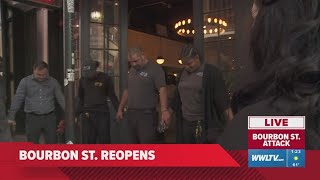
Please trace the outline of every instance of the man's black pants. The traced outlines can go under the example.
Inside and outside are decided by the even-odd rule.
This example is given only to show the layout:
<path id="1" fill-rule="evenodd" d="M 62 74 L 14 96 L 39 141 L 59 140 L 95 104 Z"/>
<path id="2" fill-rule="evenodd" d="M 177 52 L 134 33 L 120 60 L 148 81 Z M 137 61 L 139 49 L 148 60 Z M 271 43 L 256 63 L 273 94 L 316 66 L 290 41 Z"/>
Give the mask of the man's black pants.
<path id="1" fill-rule="evenodd" d="M 95 143 L 102 144 L 109 144 L 111 143 L 110 136 L 110 121 L 109 112 L 88 112 L 86 113 L 81 113 L 81 119 L 82 143 L 85 144 L 97 144 Z"/>
<path id="2" fill-rule="evenodd" d="M 28 142 L 32 142 L 39 145 L 39 141 L 42 131 L 44 136 L 46 145 L 47 144 L 52 144 L 56 143 L 56 131 L 57 127 L 56 120 L 56 116 L 54 112 L 51 112 L 51 113 L 43 115 L 39 115 L 31 113 L 26 113 L 26 130 L 27 138 Z"/>
<path id="3" fill-rule="evenodd" d="M 154 111 L 153 109 L 149 110 L 135 110 L 129 109 L 128 112 L 129 135 L 129 143 L 134 144 L 150 144 L 157 143 L 158 141 L 157 124 L 158 126 L 158 114 L 155 109 Z"/>

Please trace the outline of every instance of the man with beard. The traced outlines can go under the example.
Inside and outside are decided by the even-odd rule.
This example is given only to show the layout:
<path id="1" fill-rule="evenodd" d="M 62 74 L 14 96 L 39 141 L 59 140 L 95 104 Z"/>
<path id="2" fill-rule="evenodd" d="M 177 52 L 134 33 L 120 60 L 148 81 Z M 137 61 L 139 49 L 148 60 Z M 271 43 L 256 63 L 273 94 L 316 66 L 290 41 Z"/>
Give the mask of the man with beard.
<path id="1" fill-rule="evenodd" d="M 110 114 L 108 105 L 107 101 L 109 97 L 115 109 L 117 109 L 119 105 L 119 102 L 114 90 L 114 86 L 112 81 L 110 77 L 106 74 L 102 72 L 98 72 L 97 69 L 100 64 L 96 61 L 85 61 L 82 66 L 82 76 L 80 80 L 78 97 L 79 95 L 79 101 L 78 112 L 80 112 L 81 126 L 82 129 L 81 134 L 82 138 L 82 143 L 87 144 L 93 144 L 97 143 L 102 144 L 110 144 L 111 141 L 110 136 Z"/>
<path id="2" fill-rule="evenodd" d="M 15 96 L 11 104 L 10 110 L 7 118 L 10 124 L 15 125 L 15 116 L 20 107 L 24 103 L 24 112 L 26 112 L 26 122 L 25 120 L 26 128 L 27 140 L 30 142 L 37 143 L 38 145 L 41 133 L 43 132 L 44 137 L 47 144 L 51 144 L 56 143 L 56 125 L 55 104 L 55 99 L 64 111 L 65 109 L 65 100 L 60 86 L 56 79 L 49 76 L 48 71 L 48 64 L 42 61 L 38 61 L 33 66 L 33 74 L 26 77 L 21 80 L 17 88 Z"/>
<path id="3" fill-rule="evenodd" d="M 191 45 L 187 43 L 182 49 L 180 57 L 185 67 L 179 78 L 175 99 L 171 105 L 172 111 L 176 112 L 177 139 L 177 143 L 185 143 L 189 144 L 198 143 L 215 143 L 216 139 L 222 132 L 227 121 L 225 119 L 230 120 L 234 117 L 229 105 L 229 99 L 222 74 L 217 68 L 212 65 L 201 63 L 200 53 Z"/>
<path id="4" fill-rule="evenodd" d="M 141 47 L 133 47 L 128 50 L 128 61 L 131 66 L 128 76 L 128 87 L 124 90 L 117 114 L 117 119 L 119 120 L 123 119 L 123 109 L 127 103 L 128 109 L 129 135 L 130 143 L 142 144 L 157 143 L 157 128 L 159 123 L 169 125 L 170 115 L 167 102 L 167 93 L 164 72 L 160 66 L 146 59 L 144 52 Z M 158 95 L 160 95 L 160 103 L 161 119 L 159 122 L 156 108 Z"/>

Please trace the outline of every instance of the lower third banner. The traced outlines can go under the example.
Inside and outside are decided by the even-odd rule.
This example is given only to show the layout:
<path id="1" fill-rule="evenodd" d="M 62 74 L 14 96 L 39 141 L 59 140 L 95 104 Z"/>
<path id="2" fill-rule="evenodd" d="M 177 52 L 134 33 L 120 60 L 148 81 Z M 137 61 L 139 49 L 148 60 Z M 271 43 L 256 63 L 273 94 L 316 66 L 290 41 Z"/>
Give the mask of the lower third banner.
<path id="1" fill-rule="evenodd" d="M 91 166 L 98 167 L 239 167 L 239 165 L 220 145 L 59 145 L 37 145 L 29 143 L 0 143 L 0 163 L 3 165 L 9 165 L 29 167 L 87 167 Z"/>

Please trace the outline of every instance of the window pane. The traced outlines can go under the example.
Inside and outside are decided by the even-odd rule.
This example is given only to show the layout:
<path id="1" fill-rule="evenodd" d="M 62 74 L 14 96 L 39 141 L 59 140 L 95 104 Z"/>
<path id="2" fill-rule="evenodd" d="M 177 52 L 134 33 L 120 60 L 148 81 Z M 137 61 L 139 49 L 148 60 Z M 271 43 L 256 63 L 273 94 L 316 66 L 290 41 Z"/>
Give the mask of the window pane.
<path id="1" fill-rule="evenodd" d="M 119 74 L 119 51 L 115 50 L 108 50 L 106 51 L 105 52 L 105 68 L 104 66 L 105 72 L 106 72 L 111 76 L 118 76 Z"/>
<path id="2" fill-rule="evenodd" d="M 117 26 L 109 26 L 105 27 L 105 43 L 106 49 L 119 49 L 119 43 L 120 39 L 119 34 L 119 27 Z"/>
<path id="3" fill-rule="evenodd" d="M 229 10 L 225 10 L 216 12 L 209 12 L 204 14 L 204 28 L 205 32 L 204 37 L 205 37 L 207 41 L 212 39 L 216 41 L 217 40 L 224 40 L 228 39 L 233 38 L 235 33 L 234 22 L 234 14 L 232 9 L 227 9 Z"/>
<path id="4" fill-rule="evenodd" d="M 119 98 L 120 86 L 120 79 L 119 74 L 120 76 L 119 59 L 119 51 L 115 50 L 106 50 L 105 53 L 105 64 L 104 68 L 106 73 L 110 76 L 112 77 L 114 83 L 115 91 Z"/>
<path id="5" fill-rule="evenodd" d="M 105 0 L 105 20 L 104 22 L 106 25 L 111 24 L 119 24 L 119 1 L 111 0 Z"/>
<path id="6" fill-rule="evenodd" d="M 99 48 L 103 49 L 104 48 L 103 35 L 103 25 L 99 24 L 91 23 L 90 26 L 90 48 Z"/>
<path id="7" fill-rule="evenodd" d="M 91 22 L 94 22 L 103 23 L 104 17 L 104 8 L 103 10 L 104 4 L 104 0 L 94 0 L 89 1 L 91 2 L 91 10 L 90 15 L 91 19 L 90 17 Z"/>
<path id="8" fill-rule="evenodd" d="M 205 58 L 207 63 L 213 64 L 219 68 L 223 72 L 227 87 L 229 92 L 231 91 L 233 85 L 235 72 L 240 68 L 235 58 L 234 51 L 234 40 L 235 36 L 234 17 L 234 11 L 232 8 L 232 0 L 203 0 L 204 10 L 204 35 L 205 41 L 204 45 L 205 49 Z"/>

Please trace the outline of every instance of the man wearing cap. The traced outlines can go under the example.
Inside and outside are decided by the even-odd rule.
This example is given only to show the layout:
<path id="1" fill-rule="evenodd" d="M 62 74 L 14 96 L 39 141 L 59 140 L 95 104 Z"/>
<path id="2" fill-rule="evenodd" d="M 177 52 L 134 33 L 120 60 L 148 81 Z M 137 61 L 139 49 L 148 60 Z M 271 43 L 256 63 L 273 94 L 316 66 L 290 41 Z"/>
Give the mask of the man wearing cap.
<path id="1" fill-rule="evenodd" d="M 138 143 L 142 144 L 157 143 L 157 128 L 159 123 L 167 125 L 169 124 L 170 114 L 168 110 L 166 85 L 164 72 L 160 66 L 146 59 L 142 48 L 138 47 L 133 47 L 128 50 L 128 60 L 131 66 L 128 76 L 128 87 L 124 90 L 117 114 L 117 119 L 120 120 L 123 118 L 123 109 L 127 103 L 128 109 L 129 133 L 130 143 Z M 158 95 L 160 95 L 160 102 L 161 120 L 158 119 L 158 114 L 156 110 Z"/>
<path id="2" fill-rule="evenodd" d="M 176 112 L 177 139 L 177 143 L 186 143 L 190 144 L 195 143 L 215 143 L 217 138 L 222 132 L 227 121 L 224 119 L 231 120 L 233 116 L 229 103 L 229 99 L 223 78 L 221 73 L 217 68 L 212 65 L 201 63 L 200 55 L 196 49 L 191 44 L 187 44 L 182 49 L 180 57 L 185 67 L 179 77 L 175 99 L 171 105 L 171 110 Z"/>
<path id="3" fill-rule="evenodd" d="M 115 109 L 117 109 L 119 104 L 118 98 L 115 94 L 114 87 L 113 83 L 110 77 L 106 74 L 102 72 L 96 72 L 99 65 L 98 61 L 85 61 L 82 66 L 82 76 L 80 80 L 78 97 L 79 95 L 79 104 L 78 111 L 80 114 L 82 135 L 82 143 L 87 144 L 93 144 L 97 143 L 104 144 L 110 144 L 110 115 L 107 101 L 109 97 Z"/>

